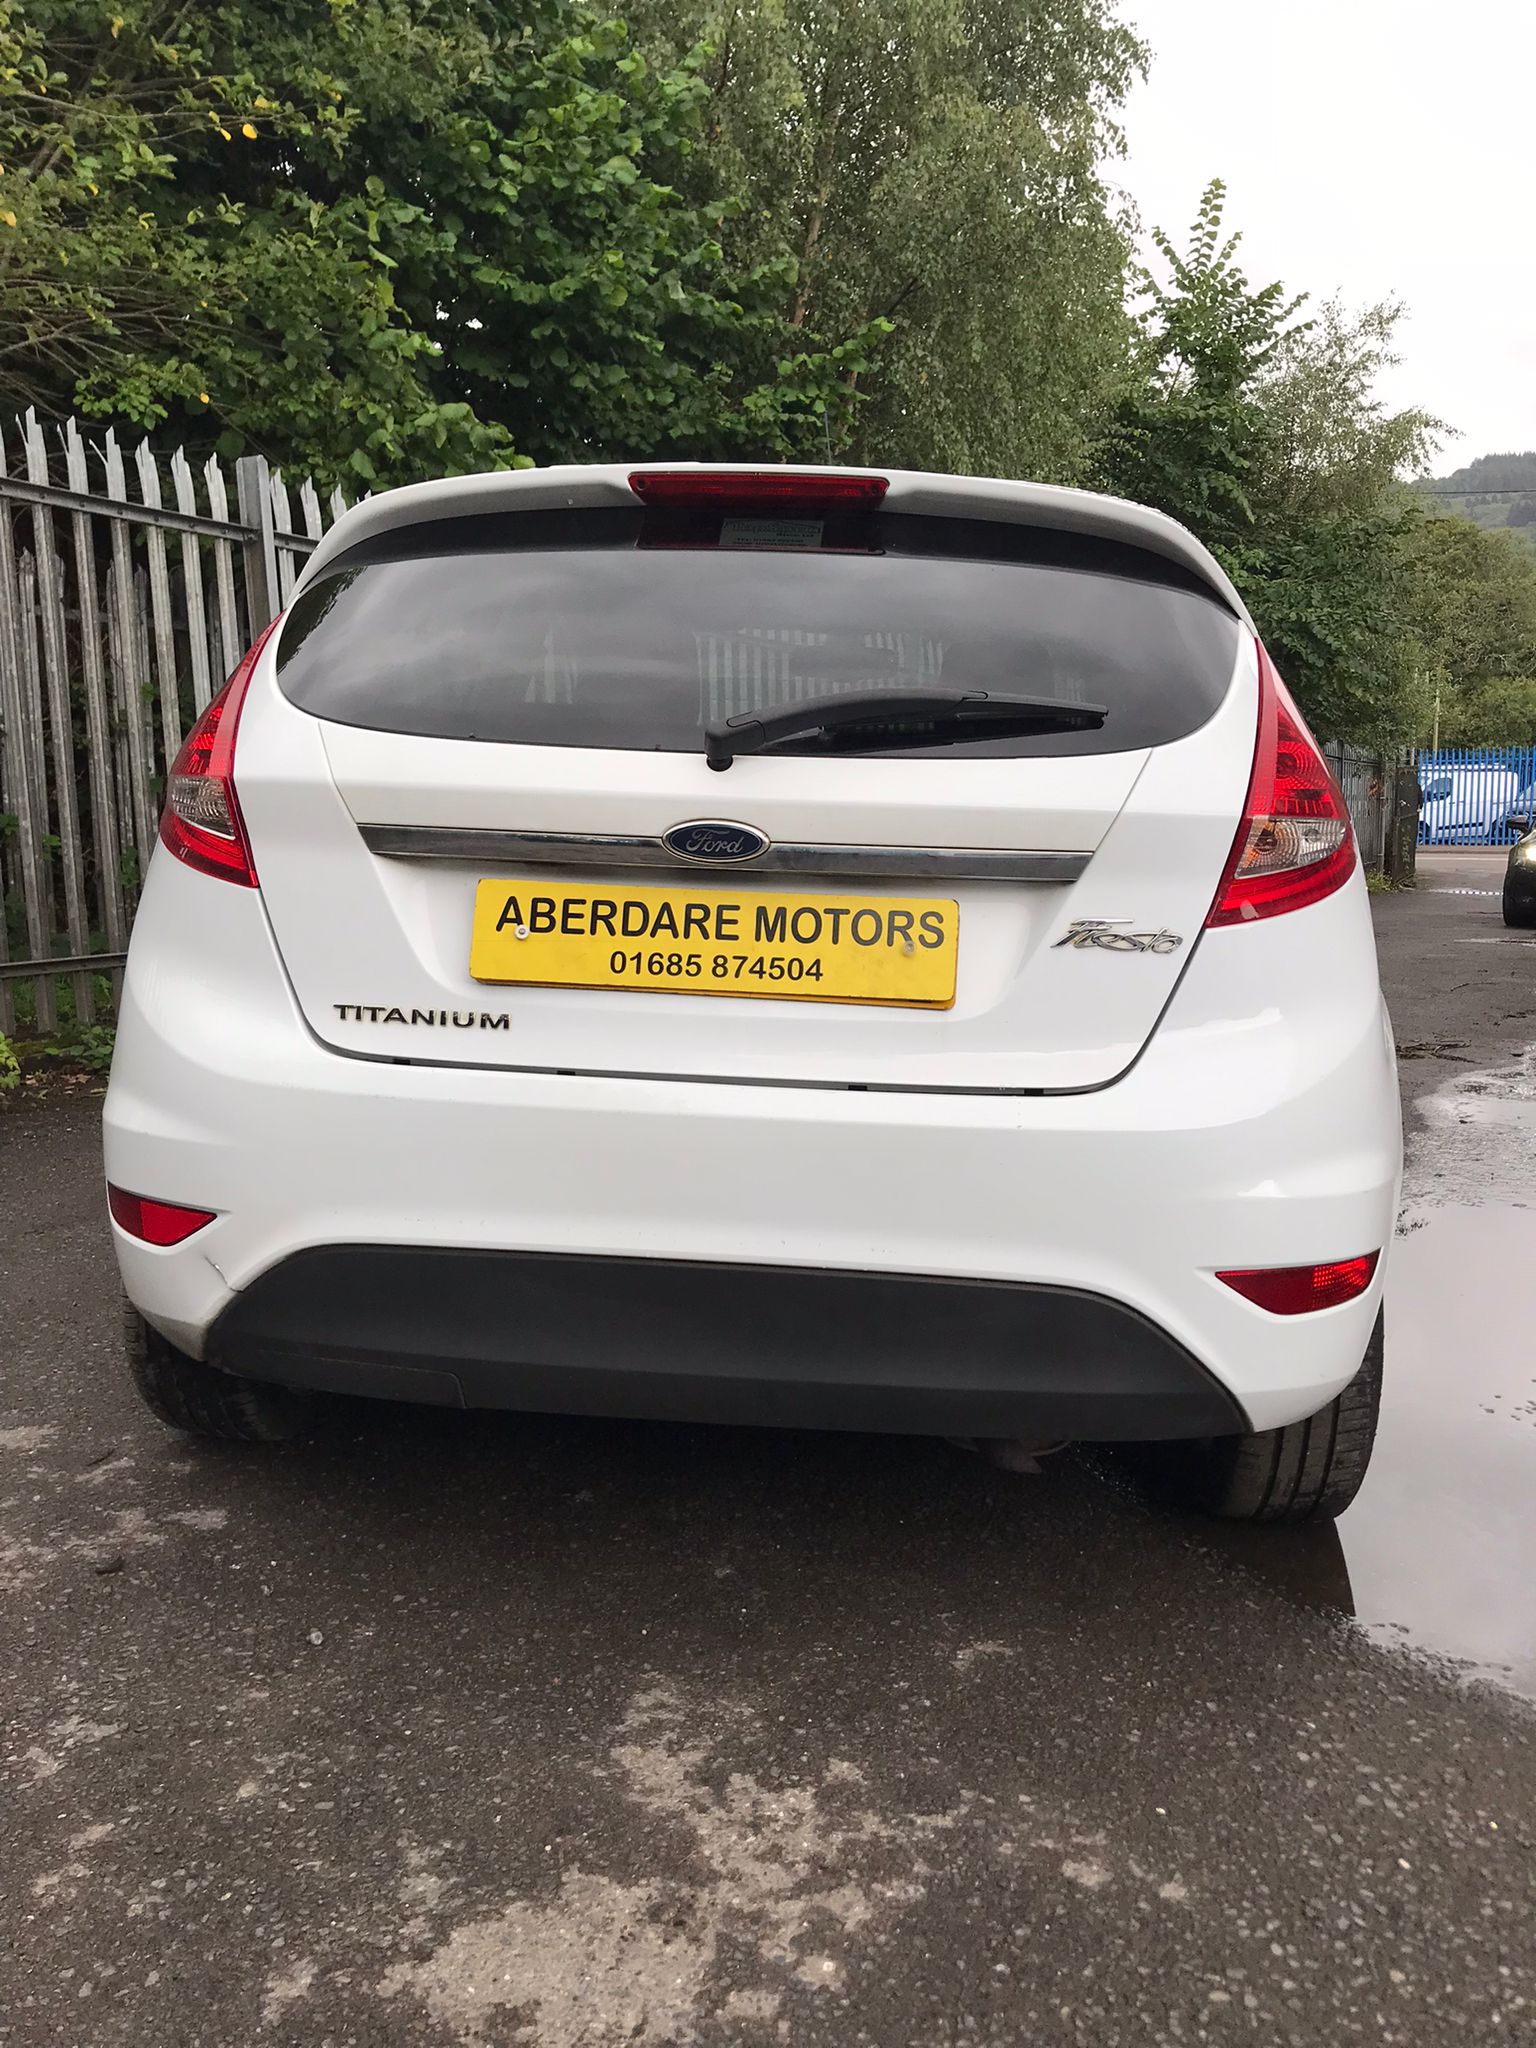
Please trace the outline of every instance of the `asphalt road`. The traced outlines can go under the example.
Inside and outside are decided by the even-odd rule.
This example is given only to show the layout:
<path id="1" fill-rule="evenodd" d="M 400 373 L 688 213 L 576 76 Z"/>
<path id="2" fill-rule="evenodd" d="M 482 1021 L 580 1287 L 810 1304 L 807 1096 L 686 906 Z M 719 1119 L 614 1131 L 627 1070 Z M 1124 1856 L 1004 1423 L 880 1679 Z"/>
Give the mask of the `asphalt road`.
<path id="1" fill-rule="evenodd" d="M 1531 1074 L 1536 946 L 1497 921 L 1497 858 L 1434 857 L 1420 892 L 1377 905 L 1416 1144 L 1393 1296 L 1406 1302 L 1383 1463 L 1341 1532 L 1221 1532 L 1150 1506 L 1071 1454 L 1022 1480 L 936 1444 L 341 1408 L 316 1442 L 270 1457 L 191 1450 L 140 1414 L 121 1374 L 92 1100 L 23 1103 L 0 1122 L 0 2044 L 197 2048 L 805 2044 L 1456 2043 L 1536 2037 L 1536 1718 L 1536 1535 L 1518 1498 L 1536 1499 L 1529 1335 L 1536 1302 Z"/>

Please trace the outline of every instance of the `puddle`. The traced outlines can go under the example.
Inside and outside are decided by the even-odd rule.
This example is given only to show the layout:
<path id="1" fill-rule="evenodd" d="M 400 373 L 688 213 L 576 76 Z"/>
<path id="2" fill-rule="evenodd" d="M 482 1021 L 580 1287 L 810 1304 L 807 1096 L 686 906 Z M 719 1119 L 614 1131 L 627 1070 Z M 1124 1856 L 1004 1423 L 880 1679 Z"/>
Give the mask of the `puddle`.
<path id="1" fill-rule="evenodd" d="M 1473 1674 L 1536 1698 L 1536 1207 L 1434 1208 L 1409 1217 L 1389 1267 L 1386 1393 L 1375 1457 L 1362 1495 L 1337 1525 L 1355 1615 L 1372 1632 L 1452 1658 Z"/>
<path id="2" fill-rule="evenodd" d="M 1371 1635 L 1454 1661 L 1466 1674 L 1536 1699 L 1536 1047 L 1496 1068 L 1462 1074 L 1412 1105 L 1403 1211 L 1388 1273 L 1386 1378 L 1381 1424 L 1370 1474 L 1356 1503 L 1333 1529 L 1297 1530 L 1275 1544 L 1274 1531 L 1233 1527 L 1222 1532 L 1219 1547 L 1303 1603 L 1353 1615 Z M 1451 1057 L 1450 1047 L 1407 1048 Z"/>
<path id="3" fill-rule="evenodd" d="M 1463 1074 L 1415 1102 L 1408 1131 L 1409 1155 L 1403 1195 L 1402 1229 L 1413 1234 L 1423 1219 L 1442 1205 L 1529 1207 L 1536 1213 L 1536 1050 L 1535 1046 L 1497 1068 Z"/>
<path id="4" fill-rule="evenodd" d="M 1428 1207 L 1409 1213 L 1394 1247 L 1388 1280 L 1386 1378 L 1380 1427 L 1371 1469 L 1358 1500 L 1335 1526 L 1281 1531 L 1232 1524 L 1208 1530 L 1204 1539 L 1302 1604 L 1351 1615 L 1372 1637 L 1448 1660 L 1465 1675 L 1536 1700 L 1536 1208 L 1492 1203 L 1484 1207 Z"/>

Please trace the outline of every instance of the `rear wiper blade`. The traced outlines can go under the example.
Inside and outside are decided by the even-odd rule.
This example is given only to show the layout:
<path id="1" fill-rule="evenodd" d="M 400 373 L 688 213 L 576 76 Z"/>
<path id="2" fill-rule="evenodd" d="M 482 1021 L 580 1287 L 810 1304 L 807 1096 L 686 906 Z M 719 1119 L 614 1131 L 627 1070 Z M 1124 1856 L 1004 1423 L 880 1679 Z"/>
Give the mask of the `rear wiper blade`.
<path id="1" fill-rule="evenodd" d="M 933 688 L 852 692 L 734 716 L 705 726 L 707 764 L 712 769 L 724 771 L 738 754 L 753 754 L 794 741 L 819 740 L 816 753 L 860 753 L 954 744 L 1004 737 L 1095 730 L 1103 725 L 1109 713 L 1105 706 L 1068 702 L 1057 698 Z"/>

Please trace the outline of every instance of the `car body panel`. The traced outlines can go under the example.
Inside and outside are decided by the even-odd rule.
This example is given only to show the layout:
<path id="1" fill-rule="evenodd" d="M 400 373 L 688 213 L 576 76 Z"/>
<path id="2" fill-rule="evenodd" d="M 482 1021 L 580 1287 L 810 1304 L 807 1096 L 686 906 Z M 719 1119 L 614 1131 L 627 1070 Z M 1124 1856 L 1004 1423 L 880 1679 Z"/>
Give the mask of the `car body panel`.
<path id="1" fill-rule="evenodd" d="M 1201 729 L 1174 744 L 1126 755 L 1004 760 L 741 760 L 726 778 L 709 773 L 702 757 L 406 737 L 323 723 L 287 703 L 273 679 L 274 646 L 264 652 L 242 712 L 238 789 L 284 964 L 312 1030 L 342 1051 L 518 1068 L 1007 1091 L 1101 1086 L 1126 1068 L 1152 1031 L 1186 963 L 1220 878 L 1251 767 L 1257 674 L 1247 637 L 1225 703 Z M 1093 856 L 1075 882 L 1026 884 L 755 879 L 746 868 L 688 874 L 689 888 L 752 908 L 780 893 L 821 889 L 830 898 L 929 895 L 959 902 L 960 950 L 956 1004 L 944 1013 L 720 998 L 704 993 L 508 987 L 470 978 L 470 925 L 477 882 L 495 877 L 531 894 L 547 871 L 502 861 L 409 860 L 371 853 L 359 827 L 398 824 L 659 837 L 683 819 L 736 816 L 771 839 L 927 850 L 1080 850 Z M 1090 920 L 1113 932 L 1165 934 L 1167 949 L 1132 952 L 1062 942 Z M 623 884 L 666 877 L 594 866 L 558 872 L 623 899 Z M 466 1017 L 488 1011 L 508 1018 L 498 1031 L 410 1022 L 414 1012 Z"/>
<path id="2" fill-rule="evenodd" d="M 740 759 L 721 777 L 699 755 L 423 739 L 328 723 L 283 698 L 268 644 L 242 709 L 234 778 L 261 886 L 235 889 L 158 851 L 148 870 L 130 950 L 104 1125 L 108 1180 L 130 1192 L 214 1211 L 214 1221 L 174 1247 L 155 1248 L 112 1226 L 128 1298 L 177 1347 L 217 1363 L 245 1291 L 303 1269 L 353 1275 L 359 1255 L 475 1260 L 482 1303 L 497 1271 L 574 1289 L 644 1267 L 689 1276 L 683 1294 L 727 1319 L 733 1291 L 760 1325 L 779 1273 L 785 1301 L 838 1300 L 850 1334 L 913 1283 L 940 1283 L 955 1306 L 952 1345 L 919 1346 L 889 1426 L 975 1428 L 976 1407 L 945 1399 L 966 1384 L 967 1303 L 1009 1289 L 1021 1343 L 1062 1343 L 1064 1300 L 1148 1330 L 1221 1390 L 1238 1426 L 1267 1430 L 1315 1413 L 1358 1371 L 1380 1306 L 1386 1260 L 1357 1299 L 1311 1315 L 1272 1316 L 1221 1283 L 1220 1270 L 1323 1263 L 1390 1248 L 1402 1164 L 1396 1079 L 1362 873 L 1305 908 L 1208 931 L 1204 921 L 1232 853 L 1253 763 L 1259 670 L 1242 603 L 1200 544 L 1158 513 L 1045 487 L 892 475 L 892 502 L 1129 537 L 1202 580 L 1241 626 L 1230 687 L 1199 729 L 1135 752 L 1005 759 Z M 688 817 L 736 818 L 770 842 L 942 854 L 1072 856 L 1063 878 L 935 884 L 960 904 L 960 973 L 953 1010 L 925 1011 L 496 986 L 467 977 L 471 909 L 480 877 L 528 873 L 517 861 L 411 858 L 371 849 L 361 827 L 594 834 L 658 841 Z M 314 552 L 309 580 L 362 534 L 476 507 L 621 502 L 627 471 L 611 468 L 457 480 L 385 495 L 348 514 Z M 516 1370 L 539 1368 L 539 1405 L 559 1405 L 559 1361 L 521 1359 L 515 1315 L 497 1356 L 473 1361 L 480 1398 L 517 1398 Z M 584 1362 L 611 1386 L 615 1413 L 659 1412 L 609 1356 Z M 332 1329 L 318 1370 L 347 1385 L 348 1345 Z M 856 894 L 921 893 L 911 880 L 866 871 Z M 1045 1378 L 1070 1393 L 1072 1360 L 1049 1359 Z M 806 1351 L 835 1358 L 836 1331 L 817 1330 Z M 989 1400 L 1009 1374 L 994 1344 Z M 1026 1357 L 1018 1385 L 1041 1379 L 1042 1359 Z"/>
<path id="3" fill-rule="evenodd" d="M 1258 927 L 1205 933 L 1153 1042 L 1117 1085 L 1088 1093 L 1016 1097 L 539 1074 L 346 1057 L 322 1045 L 304 1021 L 256 893 L 224 889 L 218 918 L 206 917 L 210 881 L 157 858 L 139 912 L 145 936 L 204 926 L 197 947 L 143 943 L 130 960 L 105 1119 L 107 1175 L 115 1184 L 219 1211 L 215 1224 L 168 1251 L 113 1233 L 130 1296 L 155 1325 L 193 1355 L 234 1291 L 308 1245 L 397 1243 L 730 1261 L 1033 1282 L 1073 1287 L 1129 1305 L 1168 1331 L 1229 1388 L 1257 1427 L 1312 1413 L 1354 1374 L 1379 1304 L 1382 1274 L 1356 1303 L 1295 1320 L 1270 1317 L 1215 1281 L 1216 1270 L 1330 1259 L 1390 1245 L 1401 1166 L 1394 1064 L 1360 876 L 1327 901 Z"/>
<path id="4" fill-rule="evenodd" d="M 887 508 L 916 515 L 982 517 L 1125 540 L 1159 554 L 1198 576 L 1251 628 L 1253 621 L 1239 593 L 1211 554 L 1178 522 L 1152 508 L 1097 493 L 1031 482 L 883 468 L 879 470 L 842 470 L 837 473 L 885 478 Z M 741 465 L 667 463 L 577 464 L 427 481 L 374 495 L 348 511 L 318 542 L 295 585 L 296 596 L 340 555 L 360 541 L 397 528 L 435 520 L 530 507 L 632 506 L 631 474 L 649 467 L 706 475 L 713 471 L 740 472 Z"/>

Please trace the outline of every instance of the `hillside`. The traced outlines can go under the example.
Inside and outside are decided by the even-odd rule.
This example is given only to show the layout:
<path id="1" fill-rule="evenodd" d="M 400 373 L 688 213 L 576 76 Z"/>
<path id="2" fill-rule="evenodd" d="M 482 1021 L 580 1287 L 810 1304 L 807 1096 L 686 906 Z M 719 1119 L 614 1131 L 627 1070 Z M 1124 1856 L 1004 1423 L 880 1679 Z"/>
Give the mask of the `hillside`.
<path id="1" fill-rule="evenodd" d="M 1485 528 L 1514 528 L 1536 546 L 1536 450 L 1483 455 L 1445 477 L 1419 479 L 1416 487 L 1431 496 L 1439 509 L 1468 517 Z"/>

